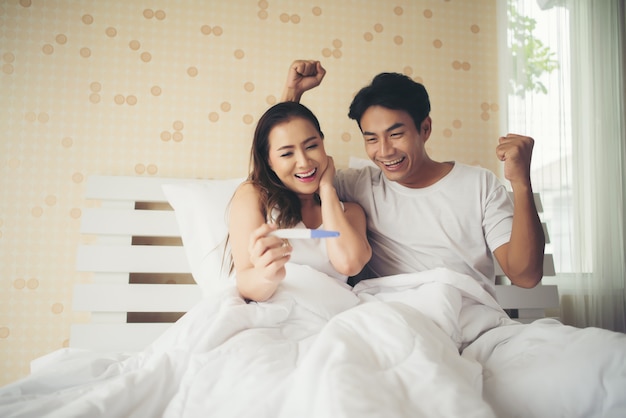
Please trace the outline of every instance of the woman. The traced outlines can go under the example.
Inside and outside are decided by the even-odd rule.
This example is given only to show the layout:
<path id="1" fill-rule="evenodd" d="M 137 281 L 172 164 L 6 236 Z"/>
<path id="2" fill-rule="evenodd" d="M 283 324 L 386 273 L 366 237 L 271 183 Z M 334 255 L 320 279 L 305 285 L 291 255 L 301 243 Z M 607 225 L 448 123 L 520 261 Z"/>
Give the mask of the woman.
<path id="1" fill-rule="evenodd" d="M 230 242 L 238 289 L 243 298 L 256 301 L 265 301 L 273 295 L 286 273 L 285 265 L 288 261 L 309 265 L 344 282 L 351 276 L 360 272 L 372 255 L 366 236 L 366 222 L 364 212 L 358 204 L 340 202 L 333 185 L 335 170 L 333 160 L 325 152 L 322 134 L 318 120 L 308 108 L 296 102 L 283 102 L 273 106 L 260 118 L 255 131 L 251 152 L 251 173 L 247 181 L 237 189 L 231 203 L 229 221 Z M 277 228 L 304 228 L 315 229 L 322 228 L 340 232 L 337 238 L 287 241 L 269 234 Z"/>

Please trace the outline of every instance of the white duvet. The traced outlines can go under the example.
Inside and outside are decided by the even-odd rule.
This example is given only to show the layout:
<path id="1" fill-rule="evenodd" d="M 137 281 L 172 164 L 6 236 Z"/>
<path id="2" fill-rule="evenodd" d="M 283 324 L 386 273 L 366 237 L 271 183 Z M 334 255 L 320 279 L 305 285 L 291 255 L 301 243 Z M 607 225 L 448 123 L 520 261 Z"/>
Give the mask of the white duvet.
<path id="1" fill-rule="evenodd" d="M 509 319 L 489 294 L 470 278 L 444 269 L 361 281 L 353 290 L 308 267 L 289 264 L 287 278 L 270 302 L 246 304 L 231 287 L 197 305 L 146 350 L 135 354 L 112 353 L 106 354 L 63 349 L 34 362 L 31 376 L 0 389 L 0 417 L 9 417 L 291 417 L 622 417 L 626 416 L 626 336 L 593 328 L 579 330 L 548 319 L 525 326 Z"/>

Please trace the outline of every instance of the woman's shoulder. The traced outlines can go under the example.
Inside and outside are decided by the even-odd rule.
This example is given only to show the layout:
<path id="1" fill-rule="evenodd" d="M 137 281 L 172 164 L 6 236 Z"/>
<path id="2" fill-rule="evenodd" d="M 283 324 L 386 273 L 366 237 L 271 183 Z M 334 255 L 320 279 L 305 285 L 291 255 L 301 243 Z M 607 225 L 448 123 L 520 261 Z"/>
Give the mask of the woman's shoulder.
<path id="1" fill-rule="evenodd" d="M 360 205 L 358 203 L 354 202 L 350 202 L 340 201 L 340 202 L 344 209 L 344 212 L 355 207 L 360 207 Z"/>
<path id="2" fill-rule="evenodd" d="M 229 214 L 232 219 L 247 219 L 259 215 L 263 218 L 265 212 L 262 206 L 261 192 L 257 185 L 249 181 L 245 181 L 238 186 L 233 195 L 230 204 Z"/>
<path id="3" fill-rule="evenodd" d="M 351 215 L 357 213 L 364 213 L 364 211 L 362 207 L 359 203 L 355 202 L 344 202 L 342 201 L 343 208 L 345 213 L 349 215 Z"/>
<path id="4" fill-rule="evenodd" d="M 252 198 L 257 202 L 261 194 L 259 187 L 252 182 L 248 180 L 246 180 L 239 185 L 234 192 L 232 200 L 233 202 L 248 201 Z"/>

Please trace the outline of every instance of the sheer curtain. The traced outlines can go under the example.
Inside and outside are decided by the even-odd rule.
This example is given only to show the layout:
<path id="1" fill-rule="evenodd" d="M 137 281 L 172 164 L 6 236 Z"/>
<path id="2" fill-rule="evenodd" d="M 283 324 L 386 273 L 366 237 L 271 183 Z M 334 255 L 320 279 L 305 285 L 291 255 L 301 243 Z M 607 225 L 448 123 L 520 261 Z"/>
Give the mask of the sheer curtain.
<path id="1" fill-rule="evenodd" d="M 501 103 L 507 104 L 501 121 L 506 131 L 525 134 L 535 138 L 532 168 L 533 189 L 541 193 L 544 202 L 545 220 L 548 224 L 557 272 L 557 279 L 544 278 L 544 282 L 556 282 L 562 296 L 561 316 L 565 323 L 581 327 L 592 326 L 626 332 L 626 224 L 624 220 L 626 208 L 626 165 L 625 52 L 625 8 L 623 0 L 509 0 L 508 11 L 505 2 L 498 2 L 500 28 L 501 86 Z"/>

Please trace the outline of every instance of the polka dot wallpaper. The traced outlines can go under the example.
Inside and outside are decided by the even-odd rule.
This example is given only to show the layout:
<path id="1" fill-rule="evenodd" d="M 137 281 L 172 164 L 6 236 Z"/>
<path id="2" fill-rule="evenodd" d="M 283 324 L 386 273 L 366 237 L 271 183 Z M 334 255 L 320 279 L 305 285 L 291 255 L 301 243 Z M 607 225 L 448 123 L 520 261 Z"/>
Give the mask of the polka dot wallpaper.
<path id="1" fill-rule="evenodd" d="M 427 85 L 432 101 L 433 132 L 426 148 L 434 159 L 454 160 L 498 170 L 494 151 L 498 133 L 496 0 L 394 0 L 380 1 L 316 0 L 295 2 L 287 0 L 189 0 L 174 2 L 162 0 L 0 0 L 0 267 L 0 385 L 28 374 L 30 360 L 68 344 L 70 323 L 88 320 L 87 314 L 71 311 L 72 285 L 90 280 L 89 274 L 75 271 L 76 246 L 87 239 L 77 232 L 84 207 L 93 204 L 83 198 L 85 181 L 91 174 L 176 177 L 227 178 L 246 175 L 252 131 L 260 114 L 279 99 L 288 67 L 297 58 L 320 59 L 328 72 L 322 86 L 306 94 L 303 101 L 319 116 L 326 138 L 326 147 L 340 168 L 346 166 L 350 156 L 366 157 L 357 125 L 346 117 L 351 97 L 379 71 L 399 71 Z"/>

